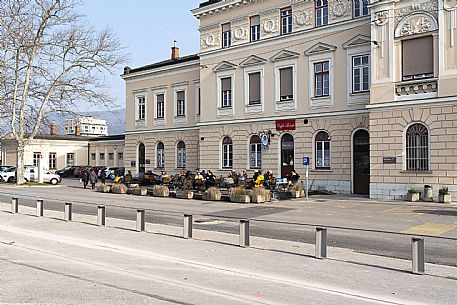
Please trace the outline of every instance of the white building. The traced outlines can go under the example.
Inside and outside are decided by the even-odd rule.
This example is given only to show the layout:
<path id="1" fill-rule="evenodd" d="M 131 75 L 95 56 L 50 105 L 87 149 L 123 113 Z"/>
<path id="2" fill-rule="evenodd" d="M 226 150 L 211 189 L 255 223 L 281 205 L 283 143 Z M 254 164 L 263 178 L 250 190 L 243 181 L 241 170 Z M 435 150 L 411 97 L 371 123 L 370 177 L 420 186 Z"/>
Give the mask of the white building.
<path id="1" fill-rule="evenodd" d="M 108 129 L 107 125 L 106 120 L 98 119 L 91 117 L 81 117 L 77 118 L 71 119 L 64 121 L 65 135 L 88 136 L 104 136 L 108 135 Z"/>

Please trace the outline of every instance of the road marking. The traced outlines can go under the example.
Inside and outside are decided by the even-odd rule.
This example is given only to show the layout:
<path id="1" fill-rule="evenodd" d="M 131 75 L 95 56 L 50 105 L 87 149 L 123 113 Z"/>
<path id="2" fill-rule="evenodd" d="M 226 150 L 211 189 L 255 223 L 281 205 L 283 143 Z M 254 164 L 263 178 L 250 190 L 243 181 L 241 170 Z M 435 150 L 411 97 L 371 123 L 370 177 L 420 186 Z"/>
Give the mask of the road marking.
<path id="1" fill-rule="evenodd" d="M 439 209 L 437 208 L 426 207 L 412 206 L 402 206 L 398 207 L 392 208 L 382 211 L 382 213 L 401 214 L 422 214 L 420 215 L 426 214 L 427 211 L 434 211 Z M 424 212 L 417 212 L 418 210 L 422 211 Z"/>
<path id="2" fill-rule="evenodd" d="M 426 235 L 439 236 L 447 232 L 457 228 L 457 225 L 450 224 L 446 224 L 432 223 L 428 222 L 414 227 L 412 227 L 402 232 L 404 233 L 413 234 Z"/>

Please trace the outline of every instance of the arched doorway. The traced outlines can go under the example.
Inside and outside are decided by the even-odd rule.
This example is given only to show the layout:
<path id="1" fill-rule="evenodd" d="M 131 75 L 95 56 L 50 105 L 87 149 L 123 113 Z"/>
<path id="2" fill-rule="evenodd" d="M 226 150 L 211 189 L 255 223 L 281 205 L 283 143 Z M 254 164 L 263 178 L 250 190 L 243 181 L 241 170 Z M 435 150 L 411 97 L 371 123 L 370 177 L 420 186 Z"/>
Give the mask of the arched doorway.
<path id="1" fill-rule="evenodd" d="M 369 131 L 362 129 L 355 131 L 353 138 L 353 193 L 356 194 L 369 195 L 370 175 L 370 154 Z"/>
<path id="2" fill-rule="evenodd" d="M 138 147 L 138 169 L 139 173 L 144 173 L 145 171 L 145 165 L 146 161 L 145 156 L 145 145 L 142 143 L 140 143 Z"/>
<path id="3" fill-rule="evenodd" d="M 282 136 L 281 141 L 281 177 L 286 177 L 290 176 L 291 172 L 294 168 L 294 139 L 292 135 L 287 133 Z"/>

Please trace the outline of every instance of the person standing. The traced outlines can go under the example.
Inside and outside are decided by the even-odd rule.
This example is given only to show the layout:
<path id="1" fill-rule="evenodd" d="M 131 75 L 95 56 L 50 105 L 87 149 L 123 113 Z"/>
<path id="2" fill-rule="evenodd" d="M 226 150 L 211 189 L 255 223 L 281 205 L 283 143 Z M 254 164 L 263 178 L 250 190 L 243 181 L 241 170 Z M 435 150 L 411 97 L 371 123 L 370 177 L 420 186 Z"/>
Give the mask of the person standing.
<path id="1" fill-rule="evenodd" d="M 101 170 L 100 177 L 101 183 L 104 184 L 105 184 L 106 178 L 106 174 L 105 170 Z"/>
<path id="2" fill-rule="evenodd" d="M 97 175 L 95 172 L 95 170 L 92 170 L 89 176 L 89 178 L 91 185 L 93 191 L 95 188 L 95 184 L 96 184 L 98 180 Z"/>
<path id="3" fill-rule="evenodd" d="M 81 172 L 81 181 L 83 184 L 84 189 L 86 189 L 88 183 L 89 177 L 89 176 L 86 170 L 85 170 Z"/>

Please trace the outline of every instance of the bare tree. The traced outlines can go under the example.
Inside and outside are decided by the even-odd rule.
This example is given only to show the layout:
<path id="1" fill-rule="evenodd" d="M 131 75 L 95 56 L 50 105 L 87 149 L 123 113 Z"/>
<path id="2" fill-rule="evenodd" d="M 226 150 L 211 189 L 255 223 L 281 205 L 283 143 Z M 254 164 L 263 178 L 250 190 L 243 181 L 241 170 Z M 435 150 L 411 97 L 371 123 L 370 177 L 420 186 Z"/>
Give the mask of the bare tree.
<path id="1" fill-rule="evenodd" d="M 0 121 L 6 121 L 17 142 L 17 184 L 23 183 L 24 149 L 36 135 L 44 119 L 54 113 L 72 113 L 91 104 L 103 105 L 109 107 L 113 101 L 105 83 L 105 73 L 114 73 L 116 68 L 125 61 L 119 41 L 109 30 L 97 31 L 89 26 L 84 18 L 76 13 L 76 9 L 79 4 L 78 0 L 1 0 L 0 5 L 0 109 L 3 116 Z"/>

